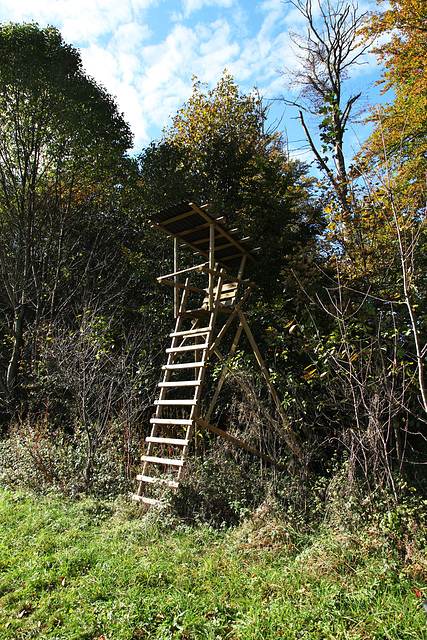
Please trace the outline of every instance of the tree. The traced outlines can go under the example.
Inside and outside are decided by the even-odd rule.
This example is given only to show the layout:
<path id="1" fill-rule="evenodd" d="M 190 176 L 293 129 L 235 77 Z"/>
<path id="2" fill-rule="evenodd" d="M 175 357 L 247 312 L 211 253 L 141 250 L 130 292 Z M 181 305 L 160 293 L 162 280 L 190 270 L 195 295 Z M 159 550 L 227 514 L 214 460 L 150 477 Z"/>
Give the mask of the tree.
<path id="1" fill-rule="evenodd" d="M 19 379 L 25 328 L 29 320 L 39 323 L 58 307 L 61 284 L 66 286 L 65 298 L 71 299 L 73 292 L 70 282 L 81 284 L 90 277 L 96 245 L 97 227 L 100 234 L 107 212 L 117 204 L 119 184 L 115 179 L 121 174 L 120 166 L 127 162 L 125 154 L 131 143 L 131 133 L 110 96 L 84 73 L 79 53 L 72 47 L 64 43 L 59 32 L 51 26 L 41 30 L 36 24 L 8 24 L 0 27 L 0 122 L 2 133 L 0 141 L 0 268 L 1 280 L 0 301 L 2 346 L 1 355 L 0 395 L 8 411 L 19 401 Z M 95 245 L 88 246 L 90 238 Z"/>
<path id="2" fill-rule="evenodd" d="M 266 293 L 274 294 L 280 285 L 279 276 L 288 256 L 298 243 L 304 244 L 319 231 L 319 212 L 311 198 L 311 181 L 308 177 L 306 167 L 299 162 L 290 160 L 280 135 L 265 129 L 267 113 L 262 101 L 255 95 L 243 95 L 229 75 L 225 74 L 216 87 L 210 90 L 195 79 L 191 97 L 173 119 L 173 123 L 165 132 L 161 141 L 150 146 L 139 158 L 145 199 L 155 208 L 184 199 L 192 199 L 199 203 L 209 202 L 215 215 L 225 215 L 228 225 L 236 225 L 262 246 L 261 262 L 257 275 L 258 281 L 264 280 Z"/>
<path id="3" fill-rule="evenodd" d="M 373 108 L 370 116 L 376 128 L 359 155 L 360 162 L 365 171 L 366 182 L 370 190 L 369 202 L 371 209 L 385 221 L 383 234 L 392 238 L 393 252 L 390 259 L 392 279 L 396 284 L 394 293 L 407 313 L 401 313 L 400 329 L 413 338 L 407 360 L 416 361 L 415 369 L 420 403 L 425 413 L 427 409 L 427 394 L 424 378 L 424 359 L 426 351 L 426 287 L 425 278 L 426 256 L 426 190 L 425 186 L 427 142 L 427 55 L 426 34 L 427 6 L 418 0 L 392 0 L 384 12 L 372 13 L 366 21 L 364 32 L 367 38 L 378 38 L 387 33 L 388 39 L 376 46 L 375 51 L 385 66 L 383 76 L 384 90 L 393 89 L 394 100 L 382 108 Z"/>
<path id="4" fill-rule="evenodd" d="M 371 23 L 364 32 L 366 39 L 362 43 L 363 16 L 357 16 L 355 6 L 342 4 L 335 14 L 325 2 L 319 6 L 320 14 L 316 14 L 315 4 L 298 2 L 297 6 L 307 21 L 307 37 L 295 36 L 302 57 L 301 68 L 293 78 L 301 81 L 300 117 L 314 155 L 333 188 L 333 193 L 327 195 L 324 211 L 327 225 L 316 255 L 319 276 L 308 281 L 299 275 L 298 282 L 303 293 L 293 326 L 299 327 L 291 337 L 280 335 L 288 361 L 292 345 L 301 355 L 294 369 L 293 407 L 304 424 L 315 423 L 317 433 L 329 450 L 347 451 L 349 480 L 354 484 L 361 471 L 367 487 L 386 483 L 398 499 L 395 472 L 405 472 L 425 448 L 424 428 L 426 397 L 423 364 L 426 352 L 425 309 L 425 230 L 423 158 L 421 130 L 414 134 L 423 117 L 412 117 L 424 100 L 405 86 L 419 84 L 407 71 L 415 60 L 413 76 L 423 75 L 421 62 L 403 46 L 399 33 L 377 51 L 387 60 L 386 85 L 395 87 L 397 101 L 383 109 L 373 108 L 371 119 L 379 125 L 366 147 L 356 158 L 355 168 L 350 174 L 337 152 L 343 140 L 347 114 L 351 115 L 356 97 L 350 95 L 341 107 L 337 101 L 332 109 L 327 90 L 334 86 L 334 72 L 342 70 L 335 85 L 341 87 L 351 65 L 361 61 L 360 56 L 374 36 L 408 23 L 405 44 L 413 35 L 415 49 L 418 38 L 413 17 L 423 13 L 420 3 L 393 3 L 388 16 L 371 16 Z M 318 117 L 321 145 L 317 145 L 305 119 L 305 112 Z M 335 167 L 330 167 L 325 157 L 328 145 L 333 148 Z M 333 46 L 351 35 L 347 49 Z M 342 20 L 349 19 L 349 30 L 344 29 Z M 410 94 L 411 105 L 406 106 L 406 94 Z M 398 4 L 403 11 L 399 18 L 396 11 Z M 418 52 L 422 52 L 421 37 L 420 31 Z"/>
<path id="5" fill-rule="evenodd" d="M 352 68 L 359 63 L 368 46 L 364 44 L 358 31 L 364 15 L 358 13 L 357 2 L 308 0 L 289 0 L 290 4 L 295 7 L 304 19 L 306 26 L 306 34 L 291 32 L 291 39 L 296 47 L 298 60 L 300 65 L 296 70 L 288 70 L 284 73 L 294 85 L 301 87 L 300 95 L 294 100 L 284 99 L 285 104 L 296 106 L 299 111 L 299 118 L 311 150 L 321 171 L 326 177 L 337 199 L 345 220 L 350 221 L 352 208 L 349 187 L 349 176 L 344 153 L 344 144 L 345 132 L 353 114 L 355 104 L 362 94 L 346 93 L 346 81 Z M 316 119 L 320 140 L 319 145 L 311 132 L 304 113 Z"/>
<path id="6" fill-rule="evenodd" d="M 361 156 L 363 167 L 377 172 L 381 169 L 383 176 L 388 171 L 388 179 L 393 175 L 394 191 L 405 195 L 410 208 L 423 207 L 425 202 L 425 184 L 427 145 L 427 49 L 426 39 L 427 6 L 419 0 L 392 0 L 385 11 L 371 14 L 364 29 L 366 37 L 378 39 L 385 34 L 389 36 L 385 42 L 376 46 L 375 51 L 386 67 L 383 74 L 384 90 L 393 89 L 394 100 L 382 108 L 376 107 L 372 110 L 371 119 L 375 126 L 374 132 L 365 146 Z"/>

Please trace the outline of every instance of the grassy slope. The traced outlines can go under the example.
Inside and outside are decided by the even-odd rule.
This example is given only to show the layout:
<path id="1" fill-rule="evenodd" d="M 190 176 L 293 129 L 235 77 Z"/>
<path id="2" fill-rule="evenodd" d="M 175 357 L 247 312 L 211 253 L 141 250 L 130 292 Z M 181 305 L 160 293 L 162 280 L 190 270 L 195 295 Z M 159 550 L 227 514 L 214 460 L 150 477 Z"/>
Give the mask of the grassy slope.
<path id="1" fill-rule="evenodd" d="M 412 553 L 411 561 L 405 563 L 392 538 L 367 531 L 357 537 L 334 529 L 312 537 L 295 532 L 270 514 L 260 515 L 233 531 L 216 532 L 206 527 L 191 530 L 170 521 L 160 526 L 153 513 L 141 519 L 128 504 L 109 504 L 87 499 L 74 503 L 53 497 L 41 498 L 28 493 L 15 493 L 0 489 L 0 638 L 81 639 L 199 638 L 260 639 L 267 638 L 308 639 L 386 639 L 427 638 L 427 617 L 413 589 L 427 587 L 426 555 L 421 552 Z"/>

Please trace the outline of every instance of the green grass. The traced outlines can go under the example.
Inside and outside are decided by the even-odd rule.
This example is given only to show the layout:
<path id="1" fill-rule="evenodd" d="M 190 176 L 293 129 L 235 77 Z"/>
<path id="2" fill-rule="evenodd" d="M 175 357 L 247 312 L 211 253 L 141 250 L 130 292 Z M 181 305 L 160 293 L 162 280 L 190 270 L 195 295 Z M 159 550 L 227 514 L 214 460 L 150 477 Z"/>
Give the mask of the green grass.
<path id="1" fill-rule="evenodd" d="M 294 531 L 283 521 L 269 513 L 256 517 L 233 530 L 218 531 L 205 527 L 189 529 L 169 516 L 160 521 L 153 511 L 143 517 L 126 501 L 109 503 L 88 499 L 72 501 L 0 489 L 0 639 L 30 638 L 67 640 L 80 639 L 235 639 L 351 639 L 355 640 L 427 638 L 427 617 L 413 588 L 427 591 L 426 553 L 406 545 L 406 553 L 399 549 L 395 538 L 367 529 L 357 534 L 331 529 L 316 535 Z"/>

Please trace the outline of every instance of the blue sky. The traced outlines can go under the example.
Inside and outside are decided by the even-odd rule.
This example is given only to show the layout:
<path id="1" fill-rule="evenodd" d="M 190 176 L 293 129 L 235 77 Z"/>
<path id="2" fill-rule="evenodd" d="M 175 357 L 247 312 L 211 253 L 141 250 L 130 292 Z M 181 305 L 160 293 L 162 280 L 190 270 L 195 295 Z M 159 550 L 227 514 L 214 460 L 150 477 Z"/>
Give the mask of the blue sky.
<path id="1" fill-rule="evenodd" d="M 278 0 L 0 0 L 0 22 L 36 21 L 42 26 L 51 24 L 60 30 L 65 41 L 80 49 L 85 69 L 114 96 L 135 136 L 135 152 L 161 136 L 162 129 L 191 94 L 193 76 L 212 87 L 216 84 L 226 68 L 244 92 L 249 93 L 255 86 L 266 99 L 277 98 L 285 92 L 283 80 L 277 70 L 296 65 L 295 57 L 290 44 L 288 31 L 302 29 L 301 17 L 289 4 Z M 365 97 L 371 96 L 374 102 L 378 100 L 378 91 L 373 89 L 379 70 L 373 57 L 368 57 L 366 64 L 355 69 L 350 81 L 352 92 L 362 91 Z M 289 108 L 281 121 L 281 127 L 285 127 L 291 148 L 297 150 L 302 134 Z M 282 118 L 284 107 L 277 101 L 272 108 L 271 120 Z M 350 143 L 357 147 L 357 137 L 366 133 L 367 129 L 358 127 L 350 135 Z M 376 3 L 367 1 L 363 8 L 376 9 Z"/>

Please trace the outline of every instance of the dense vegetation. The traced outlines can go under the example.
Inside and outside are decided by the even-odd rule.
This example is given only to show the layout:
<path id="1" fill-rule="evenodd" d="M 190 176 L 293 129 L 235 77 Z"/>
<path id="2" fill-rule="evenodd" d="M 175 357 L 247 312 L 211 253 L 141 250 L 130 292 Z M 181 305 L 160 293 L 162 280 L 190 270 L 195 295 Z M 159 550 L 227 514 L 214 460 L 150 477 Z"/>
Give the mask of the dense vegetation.
<path id="1" fill-rule="evenodd" d="M 418 0 L 394 0 L 385 12 L 361 16 L 353 4 L 324 2 L 319 13 L 314 3 L 295 1 L 308 31 L 293 36 L 303 64 L 290 78 L 302 88 L 294 102 L 319 172 L 311 177 L 309 167 L 289 156 L 282 133 L 267 129 L 268 110 L 256 94 L 244 96 L 227 73 L 212 90 L 195 80 L 192 96 L 173 119 L 161 140 L 154 141 L 136 158 L 129 155 L 132 136 L 112 97 L 83 71 L 78 51 L 65 43 L 56 29 L 14 24 L 0 26 L 0 337 L 1 477 L 4 483 L 45 491 L 52 487 L 69 496 L 90 492 L 106 497 L 126 493 L 133 483 L 142 437 L 146 431 L 170 320 L 171 301 L 154 278 L 171 267 L 169 246 L 148 225 L 149 212 L 183 199 L 211 203 L 213 215 L 225 215 L 227 225 L 237 225 L 263 247 L 262 258 L 251 274 L 261 286 L 250 311 L 251 327 L 263 351 L 304 458 L 296 461 L 277 427 L 275 409 L 259 383 L 257 368 L 243 351 L 236 354 L 217 412 L 229 430 L 280 458 L 286 470 L 280 474 L 263 469 L 246 454 L 204 438 L 203 455 L 176 498 L 176 510 L 186 518 L 198 518 L 219 525 L 236 523 L 266 498 L 286 493 L 287 506 L 300 511 L 305 522 L 319 516 L 311 501 L 313 495 L 327 506 L 338 493 L 358 509 L 380 494 L 384 510 L 404 504 L 413 488 L 422 495 L 425 487 L 427 393 L 424 364 L 427 346 L 426 281 L 425 104 L 427 96 L 424 7 Z M 395 90 L 392 103 L 370 110 L 373 133 L 349 165 L 343 152 L 346 132 L 361 97 L 348 92 L 350 70 L 372 45 L 384 67 L 385 86 Z M 224 476 L 222 469 L 237 462 L 242 473 Z M 226 497 L 220 505 L 213 497 L 219 485 Z"/>

